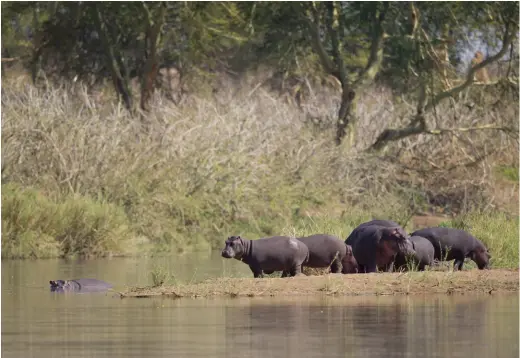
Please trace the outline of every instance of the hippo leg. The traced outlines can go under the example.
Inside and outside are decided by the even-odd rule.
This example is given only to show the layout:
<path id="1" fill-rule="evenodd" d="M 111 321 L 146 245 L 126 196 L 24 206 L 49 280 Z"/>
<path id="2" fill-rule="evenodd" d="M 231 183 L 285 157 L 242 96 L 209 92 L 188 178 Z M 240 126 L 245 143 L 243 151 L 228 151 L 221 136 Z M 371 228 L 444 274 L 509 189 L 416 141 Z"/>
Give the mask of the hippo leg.
<path id="1" fill-rule="evenodd" d="M 392 263 L 385 265 L 384 271 L 387 272 L 394 272 L 394 262 L 390 262 Z"/>
<path id="2" fill-rule="evenodd" d="M 254 278 L 263 278 L 263 271 L 260 269 L 258 269 L 255 267 L 250 266 L 251 271 L 253 272 Z"/>
<path id="3" fill-rule="evenodd" d="M 338 259 L 335 259 L 332 263 L 330 267 L 330 268 L 331 273 L 340 273 L 341 271 L 341 269 L 340 264 Z"/>
<path id="4" fill-rule="evenodd" d="M 454 271 L 461 270 L 462 270 L 463 265 L 464 263 L 464 259 L 460 260 L 462 259 L 455 259 L 454 266 Z"/>
<path id="5" fill-rule="evenodd" d="M 369 264 L 364 266 L 365 270 L 364 272 L 367 273 L 373 273 L 377 272 L 377 266 L 375 260 L 373 263 L 369 263 Z"/>
<path id="6" fill-rule="evenodd" d="M 289 276 L 289 272 L 285 270 L 283 270 L 282 273 L 281 278 L 285 278 L 285 277 Z"/>
<path id="7" fill-rule="evenodd" d="M 300 265 L 296 265 L 291 268 L 289 274 L 290 272 L 290 276 L 293 276 L 302 275 L 302 270 L 301 263 Z"/>

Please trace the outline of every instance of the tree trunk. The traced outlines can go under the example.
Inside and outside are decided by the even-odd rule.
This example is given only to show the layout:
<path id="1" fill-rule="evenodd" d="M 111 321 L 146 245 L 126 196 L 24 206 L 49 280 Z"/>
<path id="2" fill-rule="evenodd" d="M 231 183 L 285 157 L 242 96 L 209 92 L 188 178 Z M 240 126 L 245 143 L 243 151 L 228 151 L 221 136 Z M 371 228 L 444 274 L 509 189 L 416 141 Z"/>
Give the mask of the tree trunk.
<path id="1" fill-rule="evenodd" d="M 154 90 L 154 86 L 157 76 L 159 67 L 157 57 L 157 52 L 160 40 L 160 35 L 163 24 L 166 11 L 166 4 L 162 1 L 159 5 L 159 13 L 155 16 L 151 13 L 146 3 L 142 3 L 143 9 L 147 15 L 147 24 L 145 48 L 145 56 L 146 58 L 141 79 L 141 97 L 140 106 L 143 111 L 148 111 L 148 103 Z"/>
<path id="2" fill-rule="evenodd" d="M 40 30 L 38 18 L 38 6 L 37 3 L 33 10 L 32 24 L 33 30 L 32 28 L 33 34 L 33 48 L 31 60 L 30 65 L 31 63 L 31 78 L 34 86 L 37 84 L 39 73 L 40 75 L 41 63 L 41 53 L 42 43 L 41 38 L 42 36 Z"/>
<path id="3" fill-rule="evenodd" d="M 336 136 L 335 140 L 337 145 L 340 145 L 348 130 L 351 139 L 353 135 L 352 130 L 355 125 L 356 119 L 356 94 L 353 90 L 347 89 L 343 89 L 342 94 L 341 106 L 338 113 L 337 128 Z"/>
<path id="4" fill-rule="evenodd" d="M 121 67 L 124 66 L 123 62 L 117 60 L 121 60 L 121 54 L 117 52 L 116 45 L 111 42 L 109 37 L 108 30 L 105 23 L 100 9 L 96 5 L 94 18 L 98 30 L 109 69 L 110 69 L 112 80 L 116 91 L 118 95 L 123 101 L 128 111 L 132 112 L 133 106 L 133 101 L 128 78 L 126 69 Z M 119 65 L 118 62 L 122 64 L 122 66 Z"/>

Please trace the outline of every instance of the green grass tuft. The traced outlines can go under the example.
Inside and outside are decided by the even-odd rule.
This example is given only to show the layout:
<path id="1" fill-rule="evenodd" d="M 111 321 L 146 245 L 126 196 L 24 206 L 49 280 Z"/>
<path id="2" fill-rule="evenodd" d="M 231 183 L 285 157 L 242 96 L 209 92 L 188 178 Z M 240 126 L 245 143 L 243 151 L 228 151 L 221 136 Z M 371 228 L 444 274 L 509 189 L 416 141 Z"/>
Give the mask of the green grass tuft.
<path id="1" fill-rule="evenodd" d="M 496 168 L 497 173 L 503 178 L 517 183 L 519 182 L 519 170 L 517 167 L 509 166 L 500 166 Z"/>
<path id="2" fill-rule="evenodd" d="M 2 258 L 43 258 L 61 256 L 100 256 L 125 252 L 125 244 L 131 237 L 128 219 L 123 210 L 115 205 L 96 201 L 90 198 L 78 196 L 66 196 L 62 198 L 53 198 L 38 190 L 22 187 L 16 183 L 2 184 Z"/>

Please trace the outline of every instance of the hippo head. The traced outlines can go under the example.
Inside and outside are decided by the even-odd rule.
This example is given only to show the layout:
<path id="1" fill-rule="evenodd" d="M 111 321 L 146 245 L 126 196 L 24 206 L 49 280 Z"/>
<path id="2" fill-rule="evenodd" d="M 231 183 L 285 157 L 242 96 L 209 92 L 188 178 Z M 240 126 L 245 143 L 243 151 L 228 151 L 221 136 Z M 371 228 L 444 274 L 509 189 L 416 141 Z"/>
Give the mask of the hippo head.
<path id="1" fill-rule="evenodd" d="M 358 264 L 353 254 L 352 248 L 350 245 L 346 245 L 346 254 L 342 261 L 342 272 L 343 274 L 356 273 L 358 272 Z"/>
<path id="2" fill-rule="evenodd" d="M 60 291 L 64 289 L 67 285 L 67 282 L 63 280 L 51 280 L 50 282 L 49 280 L 51 291 Z"/>
<path id="3" fill-rule="evenodd" d="M 392 228 L 388 227 L 382 229 L 381 238 L 380 243 L 389 251 L 394 253 L 401 253 L 406 255 L 410 255 L 415 253 L 413 244 L 409 238 L 409 235 L 402 229 L 398 227 L 394 227 Z"/>
<path id="4" fill-rule="evenodd" d="M 487 249 L 483 247 L 479 247 L 473 251 L 470 255 L 470 257 L 477 265 L 480 270 L 487 269 L 489 269 L 489 261 L 491 257 L 491 255 Z"/>
<path id="5" fill-rule="evenodd" d="M 239 236 L 230 236 L 225 242 L 225 247 L 222 251 L 221 253 L 222 257 L 227 258 L 236 258 L 234 259 L 240 260 L 245 253 L 244 246 L 244 244 L 241 237 Z"/>

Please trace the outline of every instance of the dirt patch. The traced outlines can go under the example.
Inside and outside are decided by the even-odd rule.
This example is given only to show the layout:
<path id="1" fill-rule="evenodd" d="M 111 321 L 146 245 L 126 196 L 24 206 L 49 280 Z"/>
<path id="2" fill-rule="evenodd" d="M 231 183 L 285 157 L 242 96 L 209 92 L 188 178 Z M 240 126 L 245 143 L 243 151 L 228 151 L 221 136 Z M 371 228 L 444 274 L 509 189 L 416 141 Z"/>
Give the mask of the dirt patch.
<path id="1" fill-rule="evenodd" d="M 425 215 L 416 215 L 412 217 L 411 222 L 412 220 L 413 231 L 421 229 L 427 227 L 434 227 L 438 226 L 442 223 L 450 220 L 451 218 L 447 216 Z"/>
<path id="2" fill-rule="evenodd" d="M 489 294 L 503 292 L 518 292 L 519 286 L 519 270 L 496 269 L 498 270 L 471 270 L 459 272 L 435 272 L 431 271 L 419 272 L 396 273 L 358 274 L 351 275 L 331 274 L 320 276 L 303 276 L 287 278 L 265 278 L 261 279 L 245 278 L 221 278 L 207 280 L 199 283 L 156 288 L 144 287 L 131 288 L 121 293 L 121 297 L 139 297 L 137 298 L 160 296 L 182 297 L 243 296 L 297 296 L 320 295 L 393 295 L 470 293 L 475 294 L 482 293 Z"/>

